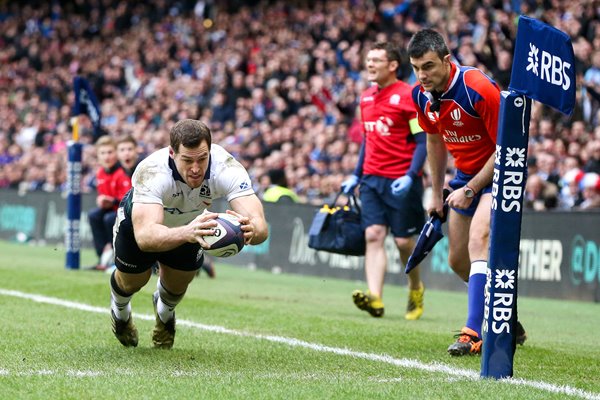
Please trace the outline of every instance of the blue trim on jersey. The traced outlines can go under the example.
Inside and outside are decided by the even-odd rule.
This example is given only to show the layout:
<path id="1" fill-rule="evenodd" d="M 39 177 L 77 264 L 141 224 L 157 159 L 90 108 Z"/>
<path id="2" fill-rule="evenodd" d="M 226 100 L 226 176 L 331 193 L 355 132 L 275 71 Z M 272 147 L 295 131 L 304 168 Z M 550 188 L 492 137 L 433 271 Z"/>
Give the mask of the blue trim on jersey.
<path id="1" fill-rule="evenodd" d="M 181 176 L 177 169 L 173 158 L 169 155 L 168 164 L 168 165 L 172 172 L 173 179 L 177 181 L 179 181 L 185 183 L 185 182 Z"/>
<path id="2" fill-rule="evenodd" d="M 421 86 L 422 85 L 418 85 L 413 88 L 412 93 L 413 102 L 417 105 L 424 115 L 426 115 L 426 105 L 429 100 L 427 96 L 420 90 Z"/>

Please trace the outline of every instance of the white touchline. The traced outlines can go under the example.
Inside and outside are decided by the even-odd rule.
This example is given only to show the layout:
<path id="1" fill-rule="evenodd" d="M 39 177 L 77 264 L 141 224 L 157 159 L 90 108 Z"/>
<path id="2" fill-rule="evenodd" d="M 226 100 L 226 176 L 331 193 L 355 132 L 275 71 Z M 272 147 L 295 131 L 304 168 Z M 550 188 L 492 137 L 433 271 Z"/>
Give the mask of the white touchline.
<path id="1" fill-rule="evenodd" d="M 259 339 L 312 350 L 357 358 L 394 365 L 400 367 L 420 370 L 435 373 L 441 373 L 465 379 L 474 380 L 481 379 L 478 371 L 462 369 L 440 363 L 424 363 L 414 359 L 396 358 L 383 354 L 377 354 L 354 351 L 349 349 L 327 346 L 308 342 L 293 338 L 288 338 L 280 336 L 264 335 L 230 329 L 225 327 L 204 324 L 178 319 L 176 325 L 189 327 L 212 332 Z M 586 391 L 568 386 L 561 386 L 539 381 L 533 381 L 515 378 L 501 380 L 497 382 L 520 386 L 526 386 L 548 392 L 573 396 L 589 400 L 600 400 L 600 394 Z M 41 303 L 56 305 L 73 309 L 97 313 L 108 314 L 109 309 L 61 299 L 0 288 L 0 295 L 9 296 L 26 299 Z M 135 318 L 154 321 L 154 315 L 134 313 Z"/>

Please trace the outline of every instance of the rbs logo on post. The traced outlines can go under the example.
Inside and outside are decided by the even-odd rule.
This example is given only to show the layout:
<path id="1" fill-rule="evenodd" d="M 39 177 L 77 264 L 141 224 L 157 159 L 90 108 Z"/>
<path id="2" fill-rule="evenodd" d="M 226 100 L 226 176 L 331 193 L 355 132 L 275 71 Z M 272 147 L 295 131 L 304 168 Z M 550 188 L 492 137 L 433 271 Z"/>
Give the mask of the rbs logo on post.
<path id="1" fill-rule="evenodd" d="M 539 56 L 540 49 L 533 44 L 529 43 L 530 50 L 528 54 L 526 71 L 530 71 L 541 79 L 556 86 L 561 86 L 564 91 L 568 90 L 571 85 L 571 81 L 567 72 L 571 67 L 571 63 L 564 61 L 559 57 L 542 50 L 541 55 L 541 61 Z"/>

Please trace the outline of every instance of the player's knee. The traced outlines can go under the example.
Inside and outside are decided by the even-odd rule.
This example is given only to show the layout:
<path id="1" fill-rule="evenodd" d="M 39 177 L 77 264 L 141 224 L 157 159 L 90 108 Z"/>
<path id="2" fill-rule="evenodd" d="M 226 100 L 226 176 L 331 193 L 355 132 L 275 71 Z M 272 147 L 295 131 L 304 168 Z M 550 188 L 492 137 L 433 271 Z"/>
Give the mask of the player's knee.
<path id="1" fill-rule="evenodd" d="M 479 254 L 487 251 L 488 246 L 489 242 L 489 232 L 479 231 L 481 232 L 472 232 L 469 239 L 468 249 L 470 254 Z"/>
<path id="2" fill-rule="evenodd" d="M 375 226 L 370 226 L 366 229 L 365 234 L 365 238 L 368 243 L 379 243 L 377 242 L 383 243 L 385 239 L 387 233 L 385 227 L 377 225 L 373 225 Z"/>
<path id="3" fill-rule="evenodd" d="M 449 251 L 448 256 L 448 263 L 450 267 L 459 277 L 467 282 L 469 274 L 470 262 L 468 255 L 463 255 L 465 254 Z"/>
<path id="4" fill-rule="evenodd" d="M 95 222 L 101 220 L 102 216 L 99 209 L 98 208 L 94 208 L 88 212 L 88 219 L 89 221 L 93 221 Z"/>
<path id="5" fill-rule="evenodd" d="M 449 250 L 448 257 L 448 263 L 451 268 L 455 271 L 456 271 L 456 266 L 462 265 L 461 264 L 461 257 L 457 254 L 450 251 Z"/>
<path id="6" fill-rule="evenodd" d="M 137 274 L 122 274 L 117 271 L 115 275 L 116 281 L 118 286 L 122 291 L 126 293 L 133 294 L 139 291 L 143 287 L 144 287 L 149 280 L 151 275 L 150 269 L 147 273 Z"/>
<path id="7" fill-rule="evenodd" d="M 401 238 L 395 237 L 394 240 L 397 247 L 401 252 L 412 252 L 414 243 L 410 238 Z"/>

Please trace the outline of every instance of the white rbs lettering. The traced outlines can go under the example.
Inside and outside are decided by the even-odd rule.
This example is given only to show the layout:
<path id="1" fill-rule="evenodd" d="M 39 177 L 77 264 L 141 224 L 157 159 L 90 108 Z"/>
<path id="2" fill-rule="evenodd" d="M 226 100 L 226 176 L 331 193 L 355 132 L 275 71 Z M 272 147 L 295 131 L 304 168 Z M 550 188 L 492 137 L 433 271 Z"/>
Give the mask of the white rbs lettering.
<path id="1" fill-rule="evenodd" d="M 563 90 L 568 90 L 571 85 L 571 80 L 567 71 L 572 67 L 570 63 L 562 60 L 561 58 L 545 51 L 541 51 L 541 61 L 538 58 L 539 49 L 534 45 L 530 43 L 530 51 L 528 55 L 528 60 L 529 64 L 526 70 L 532 72 L 543 80 L 554 85 L 562 87 Z M 539 61 L 539 75 L 538 72 L 538 61 Z"/>
<path id="2" fill-rule="evenodd" d="M 567 62 L 563 62 L 561 58 L 546 52 L 547 51 L 542 51 L 541 70 L 541 74 L 540 78 L 554 85 L 561 86 L 566 91 L 570 86 L 570 79 L 566 71 L 571 65 Z"/>

